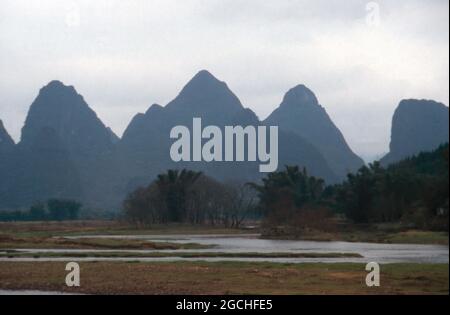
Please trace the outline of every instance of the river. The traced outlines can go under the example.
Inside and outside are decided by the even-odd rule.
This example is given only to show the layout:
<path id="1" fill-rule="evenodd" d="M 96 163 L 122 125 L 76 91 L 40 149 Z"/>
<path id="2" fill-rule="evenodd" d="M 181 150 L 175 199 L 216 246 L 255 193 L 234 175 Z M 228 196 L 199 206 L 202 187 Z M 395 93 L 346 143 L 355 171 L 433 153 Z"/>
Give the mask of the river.
<path id="1" fill-rule="evenodd" d="M 245 235 L 163 235 L 85 236 L 77 238 L 109 238 L 140 239 L 155 242 L 190 243 L 214 246 L 212 248 L 191 250 L 177 250 L 181 252 L 213 252 L 236 253 L 244 252 L 259 253 L 357 253 L 363 256 L 362 258 L 252 258 L 186 258 L 172 257 L 150 258 L 128 258 L 124 257 L 104 258 L 95 257 L 73 258 L 69 257 L 59 258 L 52 257 L 48 258 L 0 258 L 0 261 L 140 261 L 144 262 L 161 261 L 239 261 L 262 262 L 297 263 L 319 262 L 328 263 L 348 262 L 359 263 L 376 262 L 381 264 L 392 263 L 449 263 L 449 247 L 445 245 L 386 244 L 337 242 L 296 241 L 292 240 L 272 240 L 260 239 L 258 234 L 249 234 Z M 134 253 L 165 252 L 176 252 L 176 250 L 85 250 L 53 249 L 31 249 L 26 251 L 35 253 L 56 252 L 68 253 L 72 252 L 95 253 L 122 252 Z"/>

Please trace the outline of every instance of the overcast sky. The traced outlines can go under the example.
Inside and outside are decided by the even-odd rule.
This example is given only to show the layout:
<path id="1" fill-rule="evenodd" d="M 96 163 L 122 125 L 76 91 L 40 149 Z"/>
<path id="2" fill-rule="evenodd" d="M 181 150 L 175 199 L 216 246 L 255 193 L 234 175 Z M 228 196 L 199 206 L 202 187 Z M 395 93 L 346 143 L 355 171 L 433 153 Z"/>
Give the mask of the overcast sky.
<path id="1" fill-rule="evenodd" d="M 0 0 L 0 117 L 15 140 L 20 139 L 20 131 L 28 109 L 41 87 L 53 79 L 58 79 L 69 85 L 74 85 L 102 120 L 120 136 L 136 112 L 144 112 L 152 103 L 167 104 L 196 72 L 205 68 L 228 84 L 246 106 L 255 111 L 261 119 L 266 118 L 280 103 L 285 92 L 301 82 L 314 91 L 355 152 L 367 159 L 388 151 L 392 115 L 401 98 L 421 98 L 434 99 L 449 105 L 449 29 L 448 0 L 378 0 L 379 13 L 376 5 L 367 5 L 370 1 L 356 0 L 111 0 L 80 1 L 58 0 Z"/>

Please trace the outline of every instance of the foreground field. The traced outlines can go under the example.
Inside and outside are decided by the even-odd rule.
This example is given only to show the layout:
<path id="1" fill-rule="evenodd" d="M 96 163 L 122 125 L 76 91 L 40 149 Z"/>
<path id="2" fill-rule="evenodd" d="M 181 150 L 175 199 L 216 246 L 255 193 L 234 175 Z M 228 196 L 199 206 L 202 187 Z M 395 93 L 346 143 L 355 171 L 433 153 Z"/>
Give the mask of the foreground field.
<path id="1" fill-rule="evenodd" d="M 431 265 L 421 264 L 401 264 L 383 265 L 381 269 L 381 288 L 368 288 L 365 284 L 366 271 L 363 264 L 291 264 L 227 262 L 208 263 L 204 262 L 134 263 L 130 261 L 126 263 L 89 262 L 80 264 L 81 270 L 81 287 L 74 289 L 65 286 L 65 264 L 56 262 L 20 263 L 0 262 L 0 289 L 15 290 L 38 290 L 93 294 L 274 294 L 449 294 L 449 273 L 448 264 Z"/>
<path id="2" fill-rule="evenodd" d="M 449 288 L 448 264 L 382 264 L 380 288 L 368 288 L 365 284 L 365 265 L 357 263 L 342 263 L 330 264 L 328 259 L 335 257 L 347 259 L 362 257 L 358 252 L 332 252 L 320 253 L 313 250 L 300 252 L 283 252 L 281 242 L 273 246 L 273 252 L 260 252 L 256 244 L 247 252 L 238 252 L 207 251 L 215 245 L 200 244 L 198 239 L 194 238 L 195 242 L 184 243 L 115 237 L 102 238 L 95 235 L 158 235 L 177 236 L 187 234 L 202 234 L 212 238 L 211 244 L 215 244 L 217 234 L 225 235 L 226 241 L 234 237 L 244 239 L 248 229 L 229 229 L 209 227 L 196 227 L 179 225 L 159 226 L 143 229 L 112 221 L 78 221 L 66 222 L 0 223 L 0 259 L 0 290 L 36 290 L 94 294 L 448 294 Z M 362 241 L 388 243 L 409 243 L 448 244 L 448 234 L 418 231 L 375 231 L 351 230 L 330 234 L 316 232 L 311 235 L 301 235 L 304 239 Z M 189 261 L 171 262 L 136 262 L 141 258 L 163 257 L 196 258 L 203 260 L 215 258 L 323 258 L 325 263 L 313 263 L 291 264 L 276 262 L 196 262 Z M 81 288 L 72 289 L 65 286 L 65 263 L 41 261 L 36 258 L 68 257 L 75 260 L 87 257 L 97 261 L 103 257 L 122 258 L 122 262 L 81 262 Z M 33 252 L 38 248 L 51 249 L 72 249 L 72 252 Z M 23 259 L 32 258 L 35 262 L 9 262 L 9 258 Z M 250 239 L 244 241 L 259 242 L 257 235 Z M 327 248 L 327 243 L 319 243 L 317 248 Z M 145 250 L 150 252 L 127 252 L 127 250 Z M 86 236 L 82 238 L 67 238 L 67 236 Z M 161 252 L 166 249 L 177 250 L 173 252 Z M 94 250 L 87 254 L 83 249 Z M 258 233 L 258 230 L 252 229 L 250 233 Z M 203 251 L 191 252 L 182 250 L 199 250 Z M 290 250 L 293 244 L 283 248 Z M 17 251 L 24 248 L 30 251 Z"/>

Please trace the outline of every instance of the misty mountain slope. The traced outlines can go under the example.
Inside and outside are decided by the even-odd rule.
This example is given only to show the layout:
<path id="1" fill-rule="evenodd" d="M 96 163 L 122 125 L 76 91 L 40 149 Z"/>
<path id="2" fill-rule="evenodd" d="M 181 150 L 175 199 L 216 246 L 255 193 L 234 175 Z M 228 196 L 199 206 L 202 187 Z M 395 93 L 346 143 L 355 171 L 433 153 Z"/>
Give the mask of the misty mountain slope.
<path id="1" fill-rule="evenodd" d="M 3 124 L 2 120 L 0 120 L 0 154 L 8 152 L 14 149 L 15 144 L 13 140 L 5 128 Z"/>
<path id="2" fill-rule="evenodd" d="M 360 168 L 364 163 L 362 159 L 352 152 L 340 130 L 334 124 L 323 107 L 319 103 L 313 92 L 303 85 L 300 85 L 287 92 L 280 106 L 265 120 L 265 124 L 270 125 L 277 125 L 281 128 L 292 132 L 303 138 L 318 148 L 331 168 L 340 178 L 344 178 L 347 174 Z"/>
<path id="3" fill-rule="evenodd" d="M 73 87 L 64 85 L 61 81 L 52 81 L 40 90 L 38 95 L 30 107 L 22 132 L 21 140 L 17 147 L 17 160 L 13 168 L 17 176 L 11 189 L 19 192 L 25 196 L 20 197 L 22 205 L 29 205 L 33 198 L 26 196 L 35 196 L 39 198 L 70 196 L 92 205 L 102 205 L 101 198 L 109 189 L 112 168 L 111 165 L 115 136 L 110 129 L 106 128 L 95 113 Z M 58 175 L 61 179 L 57 180 Z"/>
<path id="4" fill-rule="evenodd" d="M 0 187 L 2 187 L 2 183 L 6 181 L 6 173 L 10 163 L 12 159 L 12 155 L 14 151 L 16 146 L 14 141 L 9 134 L 5 128 L 3 124 L 2 120 L 0 120 Z"/>
<path id="5" fill-rule="evenodd" d="M 315 146 L 294 133 L 279 129 L 279 165 L 278 170 L 280 170 L 287 166 L 297 165 L 301 168 L 306 168 L 309 174 L 324 179 L 327 184 L 334 184 L 340 181 L 340 178 L 334 173 L 329 164 L 321 152 Z"/>
<path id="6" fill-rule="evenodd" d="M 197 162 L 184 162 L 176 163 L 171 160 L 170 153 L 170 147 L 175 140 L 170 139 L 170 132 L 172 128 L 179 125 L 186 126 L 192 131 L 192 121 L 194 117 L 202 118 L 202 126 L 213 125 L 221 127 L 253 120 L 254 114 L 248 117 L 249 110 L 244 109 L 241 103 L 225 83 L 218 80 L 207 71 L 201 71 L 190 80 L 175 99 L 164 107 L 157 105 L 152 105 L 146 113 L 136 115 L 131 121 L 118 145 L 118 155 L 122 170 L 125 168 L 125 180 L 132 183 L 128 186 L 132 189 L 138 184 L 147 183 L 154 179 L 156 175 L 170 168 L 178 169 L 185 168 L 205 172 L 209 175 L 221 179 L 229 179 L 240 176 L 243 180 L 256 178 L 257 166 L 253 166 L 254 170 L 249 177 L 245 175 L 247 171 L 242 169 L 242 165 L 253 163 Z"/>
<path id="7" fill-rule="evenodd" d="M 202 70 L 193 77 L 183 88 L 176 98 L 166 105 L 165 109 L 170 112 L 172 117 L 181 121 L 185 120 L 186 118 L 201 117 L 206 124 L 211 124 L 218 125 L 231 122 L 233 117 L 244 109 L 239 99 L 229 88 L 226 83 L 219 80 L 206 70 Z"/>
<path id="8" fill-rule="evenodd" d="M 13 140 L 5 128 L 3 124 L 2 120 L 0 120 L 0 187 L 2 186 L 2 182 L 5 182 L 6 172 L 8 168 L 12 158 L 11 157 L 14 152 L 16 146 Z"/>
<path id="9" fill-rule="evenodd" d="M 0 206 L 5 199 L 9 185 L 9 182 L 13 175 L 11 172 L 11 164 L 14 160 L 13 156 L 15 149 L 15 144 L 13 140 L 5 128 L 3 124 L 2 120 L 0 120 Z"/>
<path id="10" fill-rule="evenodd" d="M 190 80 L 175 99 L 166 106 L 153 105 L 143 114 L 137 114 L 130 123 L 121 140 L 102 123 L 95 113 L 73 87 L 65 85 L 58 81 L 53 81 L 43 88 L 31 106 L 23 129 L 20 143 L 12 147 L 14 154 L 7 158 L 8 162 L 7 184 L 2 186 L 3 199 L 0 203 L 1 207 L 25 207 L 36 201 L 51 198 L 72 198 L 83 202 L 86 206 L 117 210 L 128 192 L 139 186 L 150 183 L 158 174 L 170 169 L 186 168 L 203 172 L 219 180 L 239 182 L 258 181 L 264 174 L 259 172 L 260 162 L 173 162 L 170 157 L 170 147 L 175 140 L 170 138 L 170 129 L 181 124 L 192 130 L 192 118 L 197 117 L 202 118 L 202 127 L 216 125 L 224 132 L 224 126 L 258 126 L 263 125 L 253 111 L 243 107 L 236 95 L 223 83 L 206 71 L 201 71 Z M 281 129 L 279 133 L 279 169 L 289 164 L 307 168 L 310 174 L 323 178 L 332 184 L 338 178 L 314 144 L 287 130 Z M 2 138 L 10 146 L 9 136 L 2 130 Z"/>
<path id="11" fill-rule="evenodd" d="M 169 118 L 164 108 L 160 105 L 154 104 L 149 108 L 145 114 L 136 114 L 125 131 L 117 146 L 116 160 L 118 176 L 118 182 L 121 186 L 120 190 L 128 192 L 133 189 L 138 185 L 145 184 L 155 177 L 159 173 L 167 168 L 170 158 L 170 149 L 168 124 Z"/>
<path id="12" fill-rule="evenodd" d="M 155 104 L 144 114 L 139 114 L 135 116 L 126 130 L 123 137 L 118 146 L 118 155 L 123 166 L 128 169 L 125 173 L 126 181 L 133 183 L 129 185 L 130 189 L 140 183 L 142 184 L 150 181 L 160 172 L 170 168 L 187 168 L 204 172 L 217 179 L 226 181 L 230 180 L 241 181 L 257 180 L 263 176 L 259 171 L 259 162 L 210 162 L 184 162 L 176 163 L 172 162 L 169 154 L 171 145 L 175 141 L 169 138 L 171 128 L 180 125 L 186 126 L 192 129 L 192 118 L 197 117 L 202 118 L 202 126 L 215 125 L 224 130 L 224 126 L 254 126 L 263 125 L 251 109 L 244 108 L 237 96 L 233 93 L 225 83 L 220 81 L 207 71 L 201 71 L 190 80 L 175 99 L 164 107 Z M 323 177 L 331 182 L 336 181 L 336 176 L 331 170 L 322 156 L 314 146 L 296 135 L 280 130 L 279 157 L 279 168 L 289 163 L 307 167 L 312 174 Z M 134 161 L 132 165 L 125 161 Z"/>
<path id="13" fill-rule="evenodd" d="M 429 100 L 417 100 L 412 99 L 401 101 L 394 114 L 392 124 L 390 151 L 381 161 L 381 165 L 388 165 L 421 152 L 431 151 L 437 148 L 441 145 L 449 142 L 449 108 L 443 104 Z"/>
<path id="14" fill-rule="evenodd" d="M 53 129 L 71 154 L 78 155 L 85 155 L 103 153 L 111 150 L 114 136 L 111 135 L 111 130 L 105 127 L 96 114 L 88 105 L 80 94 L 71 86 L 65 86 L 61 81 L 53 81 L 40 90 L 39 94 L 32 104 L 29 111 L 23 128 L 22 129 L 21 144 L 26 145 L 31 142 L 41 128 L 47 127 Z"/>
<path id="15" fill-rule="evenodd" d="M 0 206 L 17 207 L 21 207 L 28 206 L 38 201 L 44 201 L 50 198 L 66 198 L 80 200 L 83 198 L 82 191 L 82 186 L 77 168 L 70 158 L 70 154 L 64 146 L 53 128 L 41 128 L 33 137 L 33 142 L 26 146 L 18 145 L 8 164 L 7 184 L 2 193 L 0 200 Z"/>

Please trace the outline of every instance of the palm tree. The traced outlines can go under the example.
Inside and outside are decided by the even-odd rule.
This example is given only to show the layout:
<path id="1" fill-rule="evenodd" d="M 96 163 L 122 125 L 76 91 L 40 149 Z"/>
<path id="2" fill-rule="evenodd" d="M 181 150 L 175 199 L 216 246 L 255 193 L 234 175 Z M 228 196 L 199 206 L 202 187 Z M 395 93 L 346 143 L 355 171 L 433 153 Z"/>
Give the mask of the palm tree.
<path id="1" fill-rule="evenodd" d="M 278 204 L 279 202 L 288 198 L 298 210 L 308 203 L 316 202 L 321 199 L 324 189 L 324 180 L 309 176 L 305 168 L 301 169 L 297 166 L 286 166 L 284 171 L 272 173 L 262 180 L 264 184 L 260 185 L 252 183 L 248 184 L 257 191 L 259 196 L 262 207 L 266 212 L 276 211 L 276 209 L 272 209 L 274 205 Z"/>
<path id="2" fill-rule="evenodd" d="M 202 175 L 202 173 L 184 169 L 180 172 L 179 170 L 170 170 L 165 174 L 159 174 L 156 183 L 160 191 L 166 202 L 168 213 L 169 221 L 176 222 L 181 222 L 186 214 L 186 200 L 187 194 L 190 188 Z"/>

